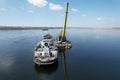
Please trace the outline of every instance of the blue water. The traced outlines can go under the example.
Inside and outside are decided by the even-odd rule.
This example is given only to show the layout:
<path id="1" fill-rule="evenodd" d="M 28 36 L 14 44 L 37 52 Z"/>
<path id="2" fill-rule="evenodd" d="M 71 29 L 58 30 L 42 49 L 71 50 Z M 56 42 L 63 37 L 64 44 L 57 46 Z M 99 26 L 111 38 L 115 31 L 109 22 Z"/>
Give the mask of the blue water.
<path id="1" fill-rule="evenodd" d="M 52 30 L 45 31 L 39 30 L 10 30 L 4 31 L 6 30 L 0 30 L 0 80 L 67 80 L 116 80 L 120 80 L 120 35 L 119 37 L 120 31 L 118 30 L 103 30 L 75 29 L 71 29 L 67 30 L 67 35 L 66 33 L 67 39 L 71 42 L 73 46 L 71 49 L 67 50 L 64 51 L 65 57 L 63 62 L 63 57 L 61 53 L 59 53 L 58 65 L 50 66 L 52 67 L 40 68 L 36 68 L 33 62 L 33 56 L 34 48 L 37 42 L 43 38 L 41 37 L 48 33 L 58 38 L 58 37 L 60 30 L 58 29 L 54 29 Z"/>

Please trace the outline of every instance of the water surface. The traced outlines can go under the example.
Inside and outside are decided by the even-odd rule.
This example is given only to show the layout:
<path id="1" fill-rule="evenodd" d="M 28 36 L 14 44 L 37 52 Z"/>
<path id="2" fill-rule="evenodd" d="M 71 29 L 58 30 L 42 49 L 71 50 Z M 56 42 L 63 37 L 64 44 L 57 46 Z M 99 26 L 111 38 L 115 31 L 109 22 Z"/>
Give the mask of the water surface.
<path id="1" fill-rule="evenodd" d="M 36 67 L 33 62 L 33 56 L 34 48 L 37 42 L 43 38 L 41 37 L 48 33 L 51 34 L 57 38 L 58 38 L 59 33 L 60 29 L 55 29 L 57 30 L 50 30 L 46 31 L 38 30 L 7 30 L 9 31 L 1 30 L 0 33 L 0 80 L 67 80 L 116 80 L 120 80 L 120 35 L 119 37 L 120 31 L 118 30 L 97 30 L 77 29 L 69 29 L 67 32 L 67 39 L 70 40 L 73 46 L 70 50 L 61 51 L 59 54 L 58 64 L 49 67 L 41 68 Z"/>

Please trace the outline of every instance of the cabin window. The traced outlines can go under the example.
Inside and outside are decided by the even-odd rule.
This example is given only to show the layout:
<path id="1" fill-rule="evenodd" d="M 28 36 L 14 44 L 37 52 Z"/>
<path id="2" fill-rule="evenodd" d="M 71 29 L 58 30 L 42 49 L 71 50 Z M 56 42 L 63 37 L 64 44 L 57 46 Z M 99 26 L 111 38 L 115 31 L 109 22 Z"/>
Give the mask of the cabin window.
<path id="1" fill-rule="evenodd" d="M 46 46 L 48 46 L 48 43 L 43 44 Z"/>
<path id="2" fill-rule="evenodd" d="M 40 53 L 40 56 L 42 56 L 42 53 Z"/>

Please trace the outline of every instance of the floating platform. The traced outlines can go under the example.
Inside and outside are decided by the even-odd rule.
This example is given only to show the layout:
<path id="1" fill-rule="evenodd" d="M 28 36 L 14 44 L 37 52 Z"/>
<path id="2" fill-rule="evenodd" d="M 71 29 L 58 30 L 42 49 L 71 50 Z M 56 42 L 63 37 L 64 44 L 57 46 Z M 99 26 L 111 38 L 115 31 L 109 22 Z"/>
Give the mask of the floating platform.
<path id="1" fill-rule="evenodd" d="M 57 45 L 58 48 L 63 48 L 68 49 L 72 47 L 71 43 L 67 41 L 66 42 L 56 41 L 58 42 L 53 45 Z"/>

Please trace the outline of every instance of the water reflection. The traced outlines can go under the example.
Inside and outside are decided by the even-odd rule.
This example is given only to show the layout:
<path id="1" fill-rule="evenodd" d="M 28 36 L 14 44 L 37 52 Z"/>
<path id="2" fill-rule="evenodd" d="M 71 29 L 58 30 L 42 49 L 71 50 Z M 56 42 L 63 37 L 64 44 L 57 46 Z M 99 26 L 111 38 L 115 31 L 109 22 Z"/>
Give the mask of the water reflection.
<path id="1" fill-rule="evenodd" d="M 4 31 L 0 31 L 0 80 L 63 80 L 67 79 L 72 80 L 120 80 L 120 35 L 119 37 L 120 31 L 118 30 L 84 30 L 78 29 L 72 30 L 74 29 L 69 29 L 67 32 L 68 35 L 66 35 L 68 40 L 70 40 L 73 46 L 71 50 L 66 50 L 60 51 L 59 55 L 58 64 L 54 66 L 48 67 L 43 68 L 34 66 L 32 58 L 33 58 L 33 50 L 37 40 L 41 40 L 42 36 L 43 35 L 47 33 L 45 31 L 29 30 L 24 30 Z M 56 30 L 52 29 L 48 30 L 51 35 L 56 36 L 58 35 L 59 29 Z M 76 35 L 80 34 L 79 35 L 79 36 Z"/>
<path id="2" fill-rule="evenodd" d="M 41 80 L 54 80 L 55 76 L 54 75 L 56 72 L 58 68 L 58 63 L 56 62 L 55 64 L 47 66 L 39 66 L 35 64 L 34 65 L 35 72 L 38 74 L 38 79 Z"/>
<path id="3" fill-rule="evenodd" d="M 68 80 L 67 68 L 66 63 L 66 58 L 65 53 L 65 49 L 60 49 L 59 51 L 61 55 L 63 65 L 64 75 L 64 80 Z"/>
<path id="4" fill-rule="evenodd" d="M 58 66 L 58 62 L 55 63 L 51 65 L 45 66 L 39 66 L 35 64 L 34 65 L 35 70 L 37 74 L 51 74 L 57 71 Z"/>
<path id="5" fill-rule="evenodd" d="M 34 65 L 35 72 L 40 76 L 40 79 L 45 80 L 46 78 L 50 78 L 48 79 L 51 80 L 55 79 L 50 77 L 52 76 L 53 77 L 52 74 L 56 73 L 56 72 L 58 68 L 58 62 L 54 63 L 56 64 L 45 66 L 39 66 L 35 64 Z M 65 49 L 61 49 L 59 50 L 60 56 L 62 60 L 63 72 L 65 72 L 61 74 L 64 74 L 64 80 L 68 80 L 68 76 L 67 69 L 66 62 Z M 55 76 L 54 75 L 54 77 L 55 77 Z"/>

